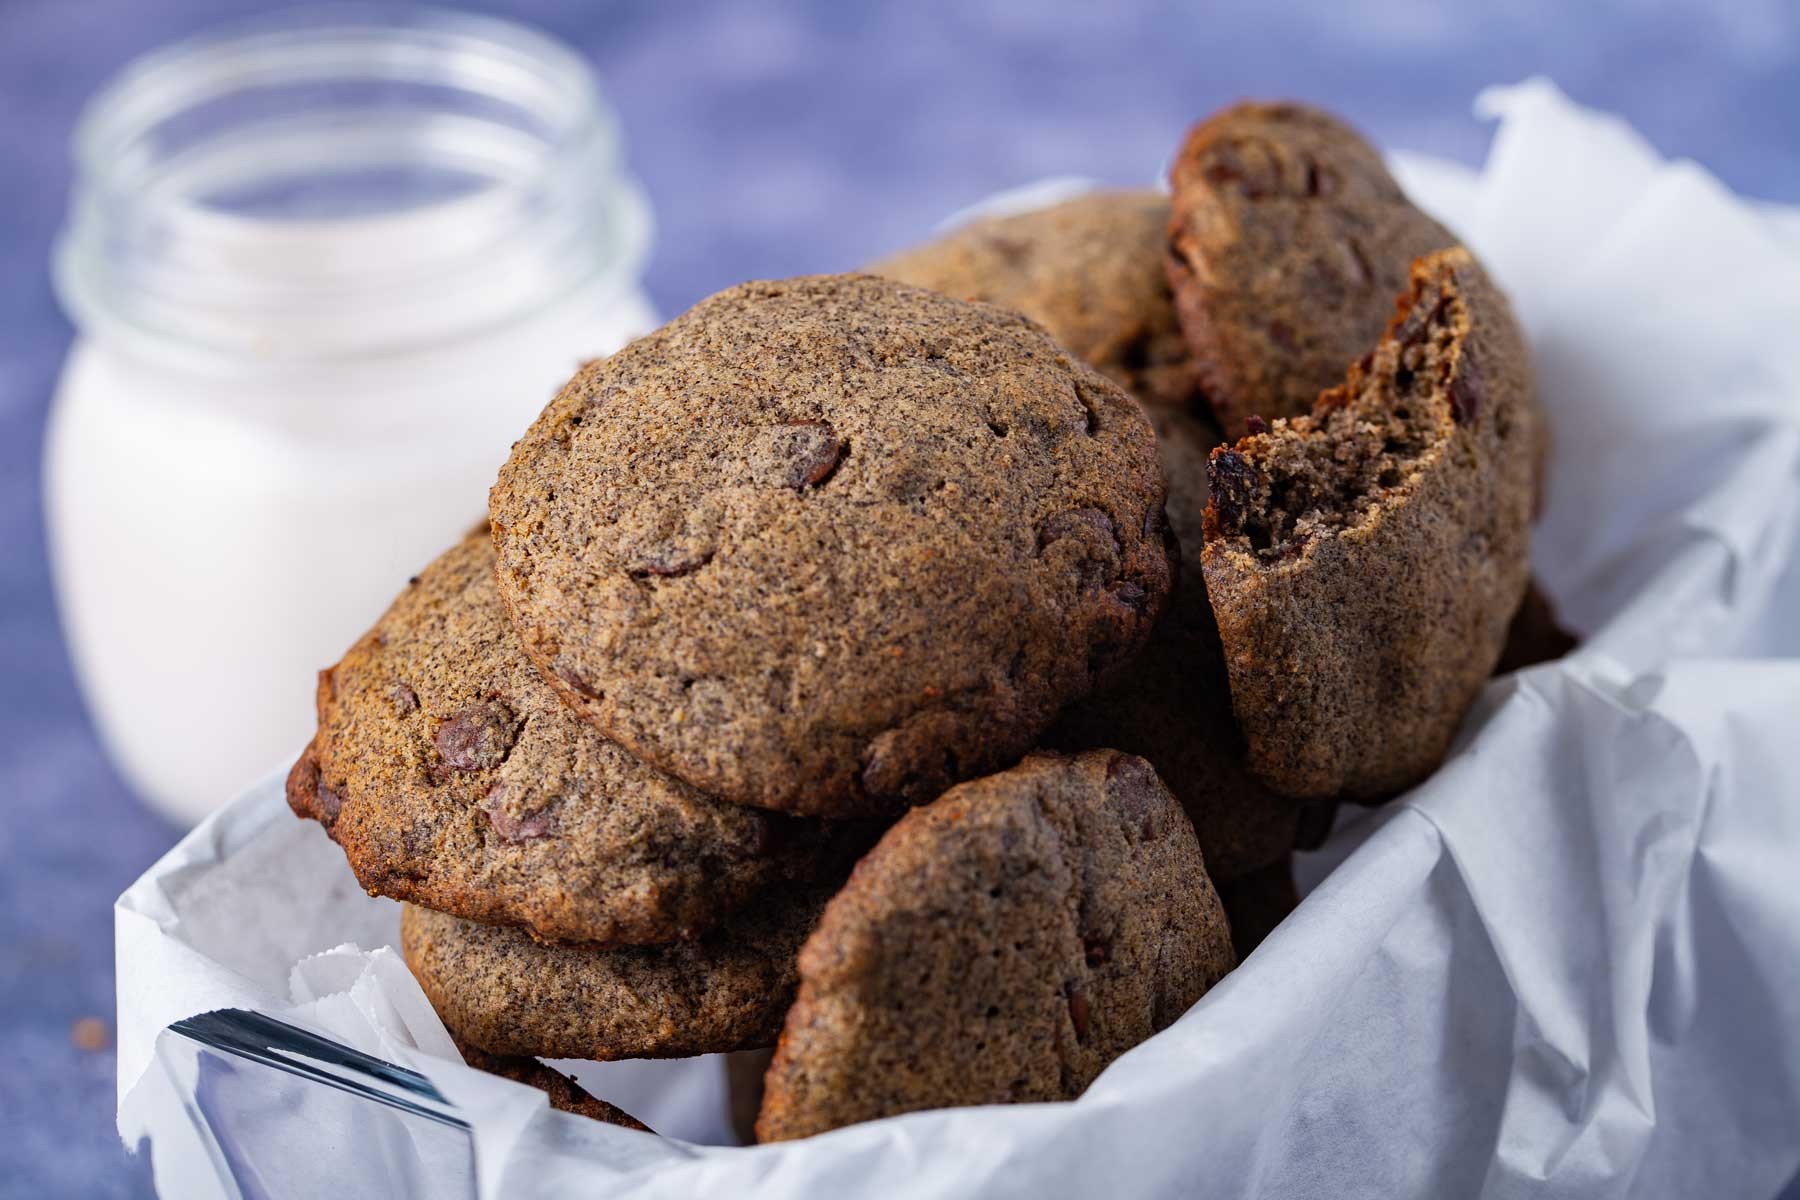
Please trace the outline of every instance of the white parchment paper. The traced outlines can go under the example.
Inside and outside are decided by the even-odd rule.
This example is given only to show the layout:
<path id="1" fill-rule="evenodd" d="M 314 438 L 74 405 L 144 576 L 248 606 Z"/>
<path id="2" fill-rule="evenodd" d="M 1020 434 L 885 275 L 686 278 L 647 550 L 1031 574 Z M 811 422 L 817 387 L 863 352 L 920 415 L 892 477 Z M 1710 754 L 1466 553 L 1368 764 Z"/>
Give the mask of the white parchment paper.
<path id="1" fill-rule="evenodd" d="M 1171 1029 L 1117 1061 L 1077 1103 L 917 1113 L 796 1143 L 746 1149 L 696 1144 L 723 1138 L 716 1059 L 588 1069 L 596 1091 L 671 1135 L 655 1139 L 549 1111 L 536 1091 L 466 1069 L 393 950 L 397 907 L 363 895 L 321 830 L 289 816 L 273 779 L 195 831 L 118 901 L 120 1129 L 129 1144 L 154 1135 L 156 1175 L 166 1195 L 212 1195 L 211 1167 L 150 1063 L 158 1032 L 180 1017 L 234 1005 L 297 1021 L 425 1074 L 472 1119 L 483 1197 L 1108 1195 L 1614 1197 L 1771 1196 L 1800 1168 L 1800 659 L 1800 215 L 1739 200 L 1694 164 L 1665 161 L 1630 130 L 1536 82 L 1484 93 L 1478 110 L 1500 122 L 1483 171 L 1401 156 L 1395 165 L 1408 189 L 1470 242 L 1509 290 L 1532 339 L 1555 441 L 1536 569 L 1586 644 L 1574 657 L 1492 683 L 1443 769 L 1399 803 L 1346 817 L 1329 846 L 1301 864 L 1311 894 L 1261 948 Z"/>

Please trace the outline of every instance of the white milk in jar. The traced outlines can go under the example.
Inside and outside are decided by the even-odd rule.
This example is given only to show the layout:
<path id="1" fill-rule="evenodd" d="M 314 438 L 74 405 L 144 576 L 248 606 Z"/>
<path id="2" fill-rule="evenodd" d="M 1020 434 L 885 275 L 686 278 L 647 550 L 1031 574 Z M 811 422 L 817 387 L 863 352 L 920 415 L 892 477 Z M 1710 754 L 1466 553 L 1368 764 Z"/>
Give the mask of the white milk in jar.
<path id="1" fill-rule="evenodd" d="M 127 778 L 160 810 L 194 821 L 299 749 L 313 727 L 313 675 L 339 657 L 417 571 L 483 515 L 487 488 L 512 443 L 580 361 L 610 352 L 655 323 L 637 280 L 650 237 L 647 206 L 619 160 L 618 136 L 588 67 L 561 44 L 506 23 L 440 13 L 331 9 L 259 22 L 167 49 L 133 66 L 93 101 L 76 135 L 78 182 L 55 264 L 58 290 L 79 328 L 53 406 L 46 450 L 46 517 L 60 612 L 81 685 L 101 735 Z"/>

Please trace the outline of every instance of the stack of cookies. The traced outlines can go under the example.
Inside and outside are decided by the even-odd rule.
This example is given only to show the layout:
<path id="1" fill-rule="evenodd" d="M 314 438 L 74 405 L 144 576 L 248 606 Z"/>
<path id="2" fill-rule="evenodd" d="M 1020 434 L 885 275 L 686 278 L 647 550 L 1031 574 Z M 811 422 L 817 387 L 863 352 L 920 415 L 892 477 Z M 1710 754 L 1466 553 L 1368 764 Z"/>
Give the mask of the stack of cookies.
<path id="1" fill-rule="evenodd" d="M 1338 800 L 1380 801 L 1428 775 L 1505 646 L 1509 621 L 1553 631 L 1540 605 L 1521 608 L 1541 427 L 1522 341 L 1503 300 L 1468 253 L 1406 201 L 1367 145 L 1332 118 L 1300 107 L 1240 105 L 1195 128 L 1175 165 L 1173 197 L 1102 194 L 1022 217 L 977 223 L 862 274 L 746 284 L 721 293 L 570 381 L 515 446 L 490 496 L 489 521 L 424 570 L 341 662 L 319 676 L 317 734 L 289 776 L 289 804 L 327 829 L 368 891 L 404 901 L 402 951 L 471 1063 L 544 1086 L 558 1105 L 630 1123 L 535 1061 L 685 1056 L 773 1047 L 755 1131 L 772 1141 L 929 1106 L 1074 1098 L 1114 1058 L 1177 1019 L 1295 905 L 1290 852 L 1321 835 Z"/>

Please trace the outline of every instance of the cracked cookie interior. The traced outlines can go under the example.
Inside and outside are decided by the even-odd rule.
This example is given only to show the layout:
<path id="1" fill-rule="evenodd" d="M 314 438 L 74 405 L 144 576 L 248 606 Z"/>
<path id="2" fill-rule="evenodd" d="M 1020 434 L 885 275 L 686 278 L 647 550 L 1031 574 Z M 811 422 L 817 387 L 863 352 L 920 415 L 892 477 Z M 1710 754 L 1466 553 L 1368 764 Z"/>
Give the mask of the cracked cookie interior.
<path id="1" fill-rule="evenodd" d="M 1439 763 L 1459 722 L 1495 665 L 1527 583 L 1529 533 L 1539 440 L 1538 413 L 1528 351 L 1505 301 L 1467 251 L 1457 248 L 1420 258 L 1384 337 L 1307 416 L 1275 422 L 1212 454 L 1203 567 L 1231 678 L 1233 705 L 1248 743 L 1251 767 L 1269 787 L 1295 797 L 1378 799 L 1417 783 Z"/>

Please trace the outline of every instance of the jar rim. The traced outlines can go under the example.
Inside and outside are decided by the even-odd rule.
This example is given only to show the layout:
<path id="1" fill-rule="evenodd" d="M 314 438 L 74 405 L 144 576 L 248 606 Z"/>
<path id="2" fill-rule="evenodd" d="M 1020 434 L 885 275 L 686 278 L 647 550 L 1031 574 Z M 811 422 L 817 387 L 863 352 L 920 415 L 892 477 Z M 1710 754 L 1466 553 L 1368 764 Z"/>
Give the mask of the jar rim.
<path id="1" fill-rule="evenodd" d="M 619 129 L 591 67 L 573 48 L 546 34 L 506 20 L 426 7 L 342 2 L 287 10 L 226 24 L 151 52 L 130 63 L 88 102 L 71 138 L 77 174 L 68 216 L 54 252 L 54 277 L 64 306 L 82 330 L 191 353 L 290 360 L 332 360 L 402 353 L 516 321 L 571 291 L 634 282 L 649 241 L 648 208 L 620 162 Z"/>

